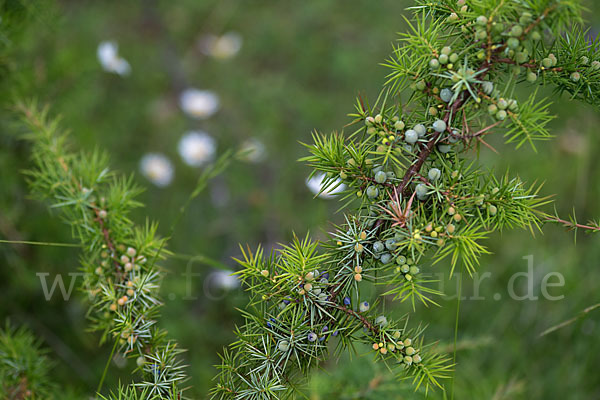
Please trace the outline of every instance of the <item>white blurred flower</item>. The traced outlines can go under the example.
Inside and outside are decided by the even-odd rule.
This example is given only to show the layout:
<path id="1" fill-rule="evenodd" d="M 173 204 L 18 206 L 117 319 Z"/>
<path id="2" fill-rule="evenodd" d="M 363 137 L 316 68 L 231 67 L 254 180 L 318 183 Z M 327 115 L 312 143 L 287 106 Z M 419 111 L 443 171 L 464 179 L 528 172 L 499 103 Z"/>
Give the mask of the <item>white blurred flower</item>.
<path id="1" fill-rule="evenodd" d="M 170 184 L 173 178 L 174 170 L 171 162 L 167 157 L 162 154 L 154 153 L 148 153 L 141 158 L 140 165 L 140 170 L 144 176 L 145 176 L 158 187 L 164 187 Z"/>
<path id="2" fill-rule="evenodd" d="M 243 160 L 254 163 L 258 163 L 266 159 L 266 150 L 265 146 L 259 139 L 255 138 L 251 138 L 245 141 L 244 141 L 241 147 L 242 156 Z"/>
<path id="3" fill-rule="evenodd" d="M 233 275 L 234 271 L 230 271 L 218 270 L 210 273 L 207 279 L 210 281 L 213 286 L 222 289 L 229 290 L 237 288 L 241 284 L 237 276 Z"/>
<path id="4" fill-rule="evenodd" d="M 329 199 L 336 197 L 334 195 L 339 193 L 346 189 L 346 184 L 340 184 L 340 180 L 339 178 L 334 182 L 333 182 L 327 186 L 323 192 L 318 196 L 322 198 Z M 315 195 L 320 192 L 323 187 L 324 183 L 325 173 L 317 173 L 311 178 L 306 180 L 306 185 Z"/>
<path id="5" fill-rule="evenodd" d="M 115 42 L 109 41 L 102 41 L 97 48 L 97 56 L 100 63 L 105 71 L 122 75 L 128 75 L 131 70 L 129 63 L 124 59 L 118 55 L 118 46 Z"/>
<path id="6" fill-rule="evenodd" d="M 220 102 L 217 94 L 208 90 L 201 90 L 193 88 L 188 88 L 181 93 L 180 98 L 180 105 L 183 111 L 190 116 L 196 118 L 205 119 L 213 115 L 218 110 Z"/>
<path id="7" fill-rule="evenodd" d="M 191 166 L 197 167 L 210 161 L 213 159 L 216 149 L 216 144 L 214 139 L 205 132 L 201 131 L 191 131 L 184 135 L 179 142 L 178 149 L 180 155 L 185 163 Z"/>
<path id="8" fill-rule="evenodd" d="M 228 32 L 221 36 L 218 36 L 210 34 L 202 37 L 199 42 L 199 47 L 201 52 L 209 56 L 219 59 L 228 59 L 233 57 L 238 53 L 242 46 L 243 41 L 241 35 L 235 32 Z"/>

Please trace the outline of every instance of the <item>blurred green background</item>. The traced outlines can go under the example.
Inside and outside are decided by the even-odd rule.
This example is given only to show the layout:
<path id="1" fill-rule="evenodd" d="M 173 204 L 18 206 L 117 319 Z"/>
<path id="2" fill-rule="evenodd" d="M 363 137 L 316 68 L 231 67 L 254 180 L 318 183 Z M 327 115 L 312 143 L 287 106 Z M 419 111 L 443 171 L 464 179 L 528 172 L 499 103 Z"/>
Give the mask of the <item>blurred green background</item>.
<path id="1" fill-rule="evenodd" d="M 388 73 L 380 64 L 389 54 L 397 31 L 405 30 L 408 0 L 302 2 L 249 0 L 103 2 L 83 1 L 4 1 L 0 1 L 0 68 L 2 112 L 0 140 L 0 239 L 63 242 L 71 242 L 69 229 L 49 213 L 46 206 L 30 199 L 22 172 L 28 165 L 28 147 L 16 138 L 10 107 L 15 98 L 35 98 L 51 106 L 52 113 L 62 115 L 62 126 L 71 131 L 73 145 L 86 151 L 97 147 L 110 153 L 113 168 L 132 175 L 146 189 L 140 200 L 147 205 L 132 217 L 140 223 L 147 217 L 160 222 L 165 236 L 203 169 L 186 165 L 178 153 L 178 142 L 187 131 L 203 130 L 215 139 L 218 153 L 243 147 L 248 140 L 264 145 L 264 156 L 259 161 L 237 160 L 191 204 L 170 242 L 170 250 L 185 257 L 168 259 L 164 264 L 171 272 L 162 288 L 166 303 L 161 324 L 187 349 L 192 398 L 206 398 L 220 350 L 233 339 L 232 328 L 241 321 L 235 308 L 245 305 L 244 290 L 220 288 L 212 267 L 201 257 L 191 263 L 185 256 L 201 255 L 228 269 L 234 269 L 239 243 L 270 248 L 308 231 L 322 239 L 331 222 L 342 221 L 336 201 L 314 197 L 304 182 L 311 170 L 295 161 L 306 153 L 300 142 L 309 142 L 311 131 L 333 132 L 348 123 L 358 92 L 373 100 Z M 544 329 L 574 316 L 583 308 L 600 302 L 600 248 L 598 238 L 568 233 L 558 226 L 547 226 L 542 234 L 519 231 L 495 232 L 487 243 L 494 254 L 483 258 L 480 271 L 492 273 L 480 284 L 481 301 L 462 300 L 459 321 L 455 399 L 600 399 L 600 309 L 555 332 L 539 338 Z M 0 244 L 0 318 L 29 327 L 42 339 L 56 361 L 56 382 L 84 395 L 94 390 L 111 348 L 98 348 L 98 336 L 86 332 L 85 306 L 75 298 L 65 303 L 58 295 L 46 302 L 36 272 L 67 273 L 78 269 L 78 250 L 70 248 Z M 544 194 L 555 194 L 556 209 L 566 217 L 574 208 L 582 221 L 600 216 L 600 171 L 594 160 L 600 146 L 597 127 L 600 119 L 594 109 L 564 100 L 553 106 L 555 140 L 537 144 L 538 152 L 503 145 L 501 136 L 489 139 L 500 155 L 485 149 L 480 154 L 481 163 L 503 174 L 508 169 L 528 182 L 545 182 Z M 390 399 L 423 398 L 404 383 L 392 382 L 390 374 L 366 356 L 348 363 L 331 361 L 313 377 L 307 391 L 311 399 Z M 425 337 L 452 353 L 457 299 L 441 299 L 442 308 L 418 309 L 411 322 L 429 324 Z M 220 109 L 208 119 L 188 118 L 179 106 L 179 94 L 190 87 L 214 91 L 220 98 Z M 147 153 L 163 153 L 175 169 L 172 183 L 160 189 L 140 173 L 140 160 Z M 539 301 L 518 301 L 508 298 L 507 284 L 514 272 L 527 271 L 526 255 L 533 255 L 534 289 Z M 108 40 L 118 42 L 119 54 L 131 65 L 131 73 L 125 76 L 104 71 L 97 57 L 98 44 Z M 228 59 L 203 52 L 207 35 L 221 35 L 234 31 L 242 40 L 241 50 Z M 565 298 L 550 302 L 539 295 L 543 275 L 555 271 L 564 275 L 565 287 L 549 289 L 551 294 Z M 123 360 L 114 360 L 107 382 L 109 386 L 129 379 L 129 368 Z M 443 273 L 449 298 L 456 292 L 456 278 L 448 282 L 447 265 L 436 265 L 433 271 Z M 598 5 L 590 1 L 589 26 L 599 25 Z M 471 278 L 464 277 L 463 294 L 471 297 L 474 287 Z M 401 315 L 411 310 L 408 305 L 393 305 L 393 312 Z M 186 281 L 186 270 L 198 275 Z M 521 99 L 533 89 L 525 86 Z M 439 392 L 428 398 L 442 398 Z"/>

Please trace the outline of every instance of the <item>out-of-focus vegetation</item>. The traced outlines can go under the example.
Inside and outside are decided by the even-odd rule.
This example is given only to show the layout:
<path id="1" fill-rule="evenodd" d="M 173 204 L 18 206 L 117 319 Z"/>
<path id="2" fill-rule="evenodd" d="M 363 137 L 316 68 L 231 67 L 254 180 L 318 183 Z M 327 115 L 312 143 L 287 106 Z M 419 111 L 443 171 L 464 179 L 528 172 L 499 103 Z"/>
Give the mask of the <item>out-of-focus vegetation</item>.
<path id="1" fill-rule="evenodd" d="M 239 243 L 270 248 L 308 231 L 322 237 L 330 222 L 339 220 L 336 201 L 316 199 L 304 183 L 309 169 L 294 160 L 306 154 L 299 142 L 308 141 L 312 130 L 342 130 L 359 91 L 367 98 L 375 97 L 387 71 L 378 64 L 386 59 L 397 31 L 406 29 L 402 17 L 409 1 L 343 2 L 187 1 L 100 2 L 60 1 L 40 2 L 2 1 L 0 67 L 2 112 L 0 142 L 0 239 L 70 243 L 70 232 L 38 203 L 30 200 L 21 170 L 27 167 L 28 147 L 16 137 L 10 109 L 14 99 L 34 97 L 52 106 L 72 132 L 74 145 L 87 150 L 97 147 L 110 152 L 112 167 L 131 174 L 147 189 L 140 199 L 147 205 L 133 216 L 141 222 L 147 216 L 161 223 L 160 233 L 166 235 L 193 188 L 202 169 L 186 165 L 178 153 L 178 142 L 188 130 L 205 130 L 217 142 L 217 153 L 242 147 L 249 139 L 264 146 L 264 158 L 256 162 L 237 160 L 193 202 L 173 233 L 169 248 L 179 256 L 167 260 L 171 272 L 162 289 L 166 304 L 162 325 L 188 350 L 186 358 L 192 378 L 189 396 L 202 399 L 210 387 L 218 352 L 230 341 L 246 296 L 240 289 L 222 290 L 214 276 L 215 268 L 234 269 Z M 485 300 L 463 300 L 460 305 L 455 393 L 457 399 L 600 399 L 600 343 L 600 311 L 593 311 L 570 325 L 540 338 L 539 333 L 600 301 L 596 283 L 600 279 L 598 238 L 580 234 L 575 245 L 572 235 L 557 226 L 547 226 L 543 234 L 524 232 L 497 233 L 479 272 L 492 274 L 481 282 L 479 293 Z M 37 273 L 64 274 L 78 270 L 77 248 L 1 243 L 0 316 L 29 327 L 44 343 L 56 363 L 52 375 L 55 384 L 83 393 L 94 391 L 111 348 L 97 348 L 98 337 L 86 333 L 85 308 L 74 298 L 66 302 L 58 295 L 46 302 Z M 502 138 L 489 136 L 499 155 L 484 148 L 479 157 L 500 172 L 509 168 L 527 182 L 545 181 L 545 194 L 554 194 L 558 212 L 567 216 L 574 208 L 581 220 L 600 216 L 600 172 L 594 161 L 600 145 L 596 137 L 597 111 L 565 101 L 552 109 L 559 116 L 553 123 L 554 140 L 538 144 L 538 153 L 502 145 Z M 313 380 L 308 390 L 310 398 L 411 398 L 411 388 L 399 386 L 367 358 L 330 362 Z M 427 337 L 444 338 L 440 345 L 453 352 L 456 299 L 441 300 L 442 307 L 419 311 L 429 324 Z M 220 98 L 220 109 L 214 116 L 199 120 L 187 117 L 178 104 L 181 91 L 190 87 L 214 91 Z M 164 153 L 174 165 L 174 180 L 166 187 L 158 188 L 138 172 L 141 158 L 148 153 Z M 239 53 L 226 60 L 203 53 L 205 35 L 219 35 L 236 31 L 243 40 Z M 526 255 L 533 255 L 535 301 L 509 299 L 507 285 L 514 272 L 527 271 Z M 97 46 L 108 39 L 118 43 L 119 53 L 131 65 L 131 73 L 124 76 L 104 71 L 97 58 Z M 539 295 L 541 279 L 551 270 L 564 274 L 565 286 L 550 289 L 553 295 L 564 295 L 563 300 L 549 301 Z M 121 370 L 125 361 L 116 359 L 109 372 L 108 386 L 130 377 Z M 463 277 L 463 295 L 472 297 L 474 288 L 471 278 Z M 594 3 L 590 3 L 590 27 L 598 20 Z M 450 296 L 456 292 L 456 278 L 445 285 Z M 409 306 L 399 306 L 398 316 L 410 311 Z M 186 279 L 186 270 L 198 275 Z"/>

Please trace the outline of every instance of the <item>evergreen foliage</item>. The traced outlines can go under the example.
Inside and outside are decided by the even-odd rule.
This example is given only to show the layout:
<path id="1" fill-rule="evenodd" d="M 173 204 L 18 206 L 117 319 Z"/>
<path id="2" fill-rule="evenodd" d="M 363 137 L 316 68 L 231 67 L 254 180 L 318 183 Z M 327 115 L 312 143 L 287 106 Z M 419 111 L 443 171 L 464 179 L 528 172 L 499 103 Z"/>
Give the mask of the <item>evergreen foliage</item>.
<path id="1" fill-rule="evenodd" d="M 311 370 L 333 355 L 352 351 L 360 341 L 372 347 L 374 358 L 389 367 L 398 379 L 408 379 L 418 391 L 442 390 L 453 366 L 448 355 L 424 338 L 424 328 L 406 318 L 392 320 L 382 309 L 383 296 L 412 303 L 437 304 L 430 263 L 442 265 L 447 261 L 451 273 L 461 266 L 473 274 L 486 247 L 483 242 L 491 231 L 519 227 L 535 231 L 547 222 L 557 222 L 574 229 L 600 230 L 596 222 L 585 225 L 545 213 L 542 209 L 550 200 L 539 196 L 540 185 L 527 184 L 507 173 L 498 178 L 470 158 L 468 152 L 486 144 L 485 135 L 501 132 L 516 149 L 552 137 L 546 126 L 553 116 L 548 111 L 549 99 L 539 97 L 535 88 L 527 99 L 515 99 L 516 85 L 543 85 L 597 107 L 599 63 L 597 42 L 589 43 L 580 22 L 581 5 L 574 0 L 491 1 L 442 0 L 417 2 L 409 32 L 402 35 L 392 57 L 385 64 L 391 70 L 382 93 L 372 105 L 359 97 L 349 133 L 316 134 L 304 161 L 318 172 L 327 173 L 323 191 L 345 184 L 347 188 L 341 196 L 346 222 L 336 227 L 329 241 L 321 244 L 304 236 L 272 253 L 242 249 L 239 275 L 250 292 L 250 304 L 242 312 L 246 323 L 236 330 L 238 340 L 224 352 L 212 399 L 251 399 L 296 398 Z M 32 191 L 59 213 L 83 248 L 84 291 L 88 295 L 90 325 L 123 356 L 137 360 L 139 380 L 118 388 L 102 399 L 182 399 L 186 375 L 180 359 L 181 350 L 157 324 L 161 302 L 158 293 L 164 270 L 156 263 L 169 254 L 154 222 L 137 227 L 128 217 L 132 209 L 142 205 L 135 199 L 140 190 L 128 179 L 109 171 L 107 155 L 97 151 L 91 154 L 72 152 L 57 122 L 33 102 L 16 106 L 27 123 L 34 167 L 27 172 Z M 28 344 L 32 350 L 18 363 L 0 346 L 0 361 L 23 373 L 13 373 L 14 380 L 0 383 L 0 390 L 15 390 L 23 376 L 39 376 L 36 392 L 45 397 L 44 369 L 33 364 L 37 344 L 28 334 L 7 329 L 6 338 L 15 349 Z M 198 189 L 226 165 L 223 158 L 203 173 Z M 379 296 L 367 299 L 366 288 L 373 285 L 384 286 Z"/>
<path id="2" fill-rule="evenodd" d="M 402 33 L 393 55 L 385 64 L 391 70 L 382 93 L 373 105 L 359 97 L 349 134 L 313 135 L 314 143 L 307 146 L 311 155 L 303 159 L 317 172 L 327 173 L 322 190 L 330 191 L 345 183 L 347 188 L 341 196 L 346 223 L 336 228 L 322 250 L 308 238 L 299 239 L 266 257 L 261 250 L 244 252 L 239 274 L 252 294 L 248 309 L 243 312 L 247 323 L 237 331 L 238 339 L 224 355 L 212 398 L 221 399 L 293 398 L 311 369 L 329 357 L 329 341 L 335 342 L 335 354 L 353 350 L 355 342 L 371 344 L 374 358 L 384 363 L 401 379 L 410 378 L 416 390 L 441 389 L 453 366 L 446 354 L 424 341 L 422 328 L 410 329 L 407 320 L 395 321 L 385 315 L 379 304 L 387 294 L 395 300 L 434 304 L 439 293 L 431 287 L 433 270 L 427 265 L 448 262 L 451 275 L 460 264 L 471 274 L 476 270 L 481 255 L 488 252 L 483 242 L 492 231 L 516 227 L 537 231 L 545 222 L 561 220 L 541 210 L 550 200 L 539 196 L 540 186 L 525 183 L 507 173 L 499 178 L 468 157 L 468 151 L 487 145 L 486 134 L 501 133 L 516 149 L 552 137 L 546 126 L 554 117 L 548 112 L 549 100 L 538 95 L 536 85 L 551 85 L 557 93 L 567 92 L 574 98 L 597 106 L 598 57 L 597 42 L 588 42 L 580 20 L 581 4 L 572 0 L 500 1 L 417 1 L 408 33 Z M 528 85 L 533 93 L 526 99 L 514 98 L 516 85 Z M 381 294 L 373 300 L 364 295 L 369 284 L 385 286 Z M 594 233 L 599 227 L 593 222 L 588 227 Z"/>

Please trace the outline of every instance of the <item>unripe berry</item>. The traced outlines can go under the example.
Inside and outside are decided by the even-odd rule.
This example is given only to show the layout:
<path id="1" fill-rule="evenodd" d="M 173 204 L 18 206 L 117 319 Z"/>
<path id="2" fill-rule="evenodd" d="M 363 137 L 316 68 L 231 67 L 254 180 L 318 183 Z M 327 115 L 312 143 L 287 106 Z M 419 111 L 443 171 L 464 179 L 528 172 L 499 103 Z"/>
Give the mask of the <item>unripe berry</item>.
<path id="1" fill-rule="evenodd" d="M 124 265 L 124 267 L 125 271 L 129 272 L 130 271 L 133 269 L 133 264 L 129 262 Z"/>
<path id="2" fill-rule="evenodd" d="M 382 122 L 383 118 L 384 117 L 380 114 L 377 114 L 374 118 L 374 122 L 378 124 L 380 124 Z"/>
<path id="3" fill-rule="evenodd" d="M 418 124 L 413 127 L 413 130 L 417 133 L 419 138 L 425 136 L 427 130 L 424 124 Z"/>
<path id="4" fill-rule="evenodd" d="M 488 209 L 490 214 L 490 215 L 495 216 L 497 212 L 497 207 L 494 205 L 490 205 Z"/>
<path id="5" fill-rule="evenodd" d="M 456 53 L 452 53 L 449 58 L 449 61 L 452 63 L 456 63 L 458 61 L 459 55 Z"/>
<path id="6" fill-rule="evenodd" d="M 433 128 L 436 132 L 440 133 L 445 131 L 447 127 L 447 125 L 445 121 L 441 120 L 436 120 L 433 124 Z"/>
<path id="7" fill-rule="evenodd" d="M 422 361 L 422 357 L 421 359 L 420 355 L 416 354 L 413 356 L 412 357 L 412 361 L 416 364 L 420 363 Z"/>
<path id="8" fill-rule="evenodd" d="M 438 114 L 438 110 L 434 106 L 430 106 L 428 110 L 428 114 L 432 116 L 436 116 Z"/>
<path id="9" fill-rule="evenodd" d="M 598 61 L 593 61 L 591 64 L 591 65 L 594 71 L 595 70 L 599 70 L 600 68 L 600 62 Z"/>
<path id="10" fill-rule="evenodd" d="M 405 348 L 405 353 L 410 356 L 414 355 L 416 352 L 414 348 L 409 346 L 410 347 Z"/>
<path id="11" fill-rule="evenodd" d="M 97 267 L 95 270 L 95 272 L 97 275 L 101 275 L 103 271 L 101 267 Z"/>
<path id="12" fill-rule="evenodd" d="M 501 110 L 496 114 L 496 118 L 501 121 L 506 119 L 507 115 L 507 112 L 505 110 Z"/>
<path id="13" fill-rule="evenodd" d="M 388 325 L 388 321 L 386 317 L 383 315 L 379 316 L 375 319 L 375 324 L 379 325 L 380 327 L 384 327 Z"/>
<path id="14" fill-rule="evenodd" d="M 116 311 L 117 307 L 118 306 L 114 303 L 110 305 L 109 308 L 110 311 Z"/>
<path id="15" fill-rule="evenodd" d="M 512 37 L 508 39 L 506 43 L 509 49 L 513 49 L 514 50 L 518 48 L 520 44 L 520 43 L 519 39 Z"/>
<path id="16" fill-rule="evenodd" d="M 451 101 L 454 95 L 454 93 L 451 89 L 445 88 L 443 89 L 442 89 L 440 93 L 440 97 L 442 100 L 443 101 L 447 103 Z"/>
<path id="17" fill-rule="evenodd" d="M 420 271 L 420 269 L 416 266 L 411 266 L 409 271 L 411 275 L 417 275 Z"/>
<path id="18" fill-rule="evenodd" d="M 570 77 L 573 82 L 578 82 L 580 80 L 581 76 L 579 72 L 573 72 Z"/>
<path id="19" fill-rule="evenodd" d="M 384 244 L 380 241 L 378 241 L 373 244 L 373 250 L 375 253 L 379 253 L 383 251 L 384 249 Z"/>
<path id="20" fill-rule="evenodd" d="M 496 114 L 498 110 L 498 108 L 495 104 L 491 104 L 488 106 L 488 110 L 489 114 Z"/>
<path id="21" fill-rule="evenodd" d="M 487 31 L 484 29 L 480 29 L 476 31 L 475 38 L 478 40 L 483 40 L 487 38 Z"/>
<path id="22" fill-rule="evenodd" d="M 542 36 L 541 35 L 538 31 L 533 31 L 531 34 L 531 38 L 533 41 L 537 41 L 541 40 Z"/>
<path id="23" fill-rule="evenodd" d="M 425 81 L 421 80 L 417 82 L 415 86 L 417 90 L 419 90 L 421 91 L 425 89 L 426 85 Z"/>
<path id="24" fill-rule="evenodd" d="M 392 257 L 389 253 L 385 253 L 381 254 L 380 260 L 383 264 L 387 264 L 391 261 Z"/>
<path id="25" fill-rule="evenodd" d="M 348 178 L 347 174 L 343 171 L 341 171 L 339 175 L 340 179 L 344 180 Z"/>
<path id="26" fill-rule="evenodd" d="M 444 46 L 441 50 L 441 54 L 445 55 L 449 55 L 451 52 L 451 47 L 447 46 Z"/>
<path id="27" fill-rule="evenodd" d="M 582 56 L 580 59 L 581 64 L 586 65 L 589 63 L 589 58 L 586 56 Z"/>
<path id="28" fill-rule="evenodd" d="M 439 62 L 443 65 L 447 64 L 449 61 L 449 56 L 445 54 L 441 54 L 439 57 Z"/>
<path id="29" fill-rule="evenodd" d="M 515 60 L 518 64 L 522 64 L 528 61 L 528 53 L 526 52 L 517 52 L 515 55 Z"/>
<path id="30" fill-rule="evenodd" d="M 264 277 L 268 277 L 269 275 L 269 271 L 265 269 L 261 271 L 261 275 Z"/>
<path id="31" fill-rule="evenodd" d="M 542 61 L 542 66 L 547 69 L 552 67 L 553 63 L 551 59 L 549 58 L 544 58 Z"/>
<path id="32" fill-rule="evenodd" d="M 499 100 L 497 104 L 498 108 L 501 108 L 499 109 L 504 110 L 508 108 L 508 102 L 504 99 L 503 98 Z"/>
<path id="33" fill-rule="evenodd" d="M 406 346 L 411 346 L 412 342 L 412 339 L 408 338 L 404 340 L 403 343 Z"/>
<path id="34" fill-rule="evenodd" d="M 435 69 L 434 70 L 439 68 L 440 64 L 439 60 L 436 58 L 434 58 L 430 60 L 429 65 L 431 69 Z"/>
<path id="35" fill-rule="evenodd" d="M 360 265 L 356 265 L 354 269 L 356 273 L 362 273 L 363 270 L 361 266 Z"/>
<path id="36" fill-rule="evenodd" d="M 358 273 L 354 275 L 354 278 L 356 282 L 361 282 L 362 280 L 362 275 L 359 273 Z"/>
<path id="37" fill-rule="evenodd" d="M 389 239 L 385 241 L 385 246 L 388 250 L 393 251 L 396 247 L 396 243 L 395 239 Z"/>
<path id="38" fill-rule="evenodd" d="M 477 25 L 482 26 L 486 26 L 488 22 L 488 18 L 486 16 L 482 15 L 478 17 L 477 17 L 476 21 Z"/>
<path id="39" fill-rule="evenodd" d="M 287 352 L 289 349 L 289 342 L 284 340 L 285 341 L 281 341 L 278 345 L 278 349 L 282 352 Z"/>
<path id="40" fill-rule="evenodd" d="M 447 153 L 451 151 L 452 150 L 452 146 L 450 145 L 442 144 L 438 144 L 437 147 L 438 151 L 439 151 L 442 153 Z"/>
<path id="41" fill-rule="evenodd" d="M 536 82 L 537 78 L 537 74 L 534 72 L 531 71 L 527 73 L 527 78 L 526 78 L 528 82 L 532 83 Z"/>
<path id="42" fill-rule="evenodd" d="M 523 33 L 523 27 L 519 25 L 515 25 L 511 28 L 510 34 L 514 37 L 520 37 Z"/>
<path id="43" fill-rule="evenodd" d="M 428 172 L 428 178 L 433 181 L 434 181 L 440 178 L 441 176 L 441 171 L 437 168 L 431 168 Z"/>
<path id="44" fill-rule="evenodd" d="M 362 252 L 364 249 L 363 245 L 359 243 L 357 243 L 354 248 L 357 253 L 362 253 Z"/>
<path id="45" fill-rule="evenodd" d="M 379 194 L 378 188 L 375 186 L 369 186 L 366 191 L 367 196 L 370 198 L 376 198 Z"/>
<path id="46" fill-rule="evenodd" d="M 413 144 L 417 142 L 418 140 L 418 133 L 414 130 L 407 130 L 405 133 L 405 139 L 407 143 Z"/>
<path id="47" fill-rule="evenodd" d="M 451 22 L 456 22 L 459 18 L 457 14 L 453 12 L 449 15 L 448 20 Z"/>
<path id="48" fill-rule="evenodd" d="M 453 224 L 448 224 L 446 227 L 447 232 L 450 234 L 454 233 L 456 228 L 455 227 Z"/>
<path id="49" fill-rule="evenodd" d="M 104 219 L 107 217 L 107 211 L 105 210 L 100 210 L 98 213 L 99 218 Z"/>
<path id="50" fill-rule="evenodd" d="M 367 312 L 369 310 L 370 306 L 368 302 L 364 301 L 359 304 L 359 311 L 362 312 Z"/>
<path id="51" fill-rule="evenodd" d="M 128 298 L 127 296 L 122 296 L 124 297 L 119 298 L 117 302 L 119 306 L 122 306 L 127 302 Z"/>
<path id="52" fill-rule="evenodd" d="M 136 254 L 136 250 L 134 248 L 130 247 L 128 247 L 126 251 L 127 255 L 131 257 L 134 257 Z"/>
<path id="53" fill-rule="evenodd" d="M 120 258 L 121 263 L 123 263 L 124 264 L 129 262 L 129 258 L 127 256 L 123 255 Z"/>
<path id="54" fill-rule="evenodd" d="M 387 178 L 387 176 L 385 172 L 383 171 L 379 171 L 375 174 L 374 178 L 377 183 L 382 184 L 386 182 Z"/>
<path id="55" fill-rule="evenodd" d="M 406 356 L 403 358 L 403 362 L 408 365 L 411 365 L 413 360 L 412 361 L 412 357 L 408 356 Z"/>

